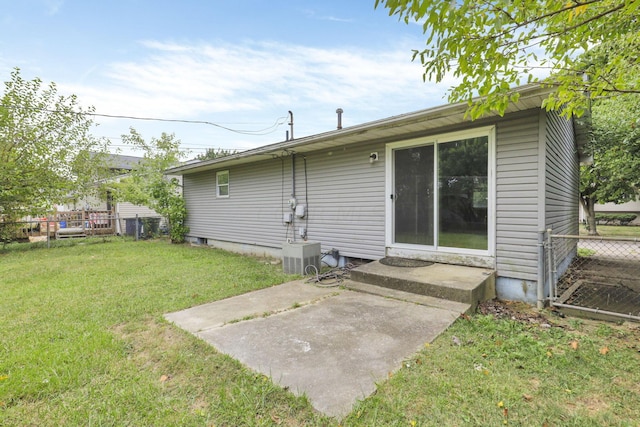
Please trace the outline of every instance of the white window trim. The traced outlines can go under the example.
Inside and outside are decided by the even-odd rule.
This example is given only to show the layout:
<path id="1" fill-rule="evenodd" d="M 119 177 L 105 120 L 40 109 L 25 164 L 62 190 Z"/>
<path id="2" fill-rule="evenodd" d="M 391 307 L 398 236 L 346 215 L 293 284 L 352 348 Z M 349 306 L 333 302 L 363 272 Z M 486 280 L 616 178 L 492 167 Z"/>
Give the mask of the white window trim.
<path id="1" fill-rule="evenodd" d="M 216 174 L 216 197 L 219 198 L 229 198 L 230 192 L 230 179 L 229 170 L 221 170 L 223 171 L 218 171 Z M 227 183 L 225 184 L 220 184 L 220 176 L 224 175 L 228 176 L 227 177 Z M 222 186 L 227 188 L 227 193 L 226 195 L 220 194 L 220 190 Z"/>
<path id="2" fill-rule="evenodd" d="M 460 254 L 477 255 L 481 257 L 495 257 L 496 235 L 496 147 L 495 126 L 486 126 L 462 131 L 448 133 L 390 143 L 386 145 L 385 166 L 386 177 L 385 230 L 386 247 L 389 254 L 396 252 L 403 252 L 405 256 L 416 255 L 422 252 L 438 254 Z M 459 248 L 447 248 L 443 247 L 400 244 L 394 242 L 394 208 L 392 199 L 394 178 L 394 157 L 393 153 L 395 149 L 443 143 L 481 136 L 488 136 L 488 181 L 489 185 L 488 202 L 488 246 L 487 250 L 478 250 Z"/>

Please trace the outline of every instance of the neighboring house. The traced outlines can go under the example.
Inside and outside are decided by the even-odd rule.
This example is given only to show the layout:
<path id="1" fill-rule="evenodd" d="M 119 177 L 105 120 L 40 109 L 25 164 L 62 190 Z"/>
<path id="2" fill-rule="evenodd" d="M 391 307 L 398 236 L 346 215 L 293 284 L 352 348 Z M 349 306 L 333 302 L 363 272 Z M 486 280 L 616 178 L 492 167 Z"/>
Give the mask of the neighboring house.
<path id="1" fill-rule="evenodd" d="M 595 204 L 594 208 L 596 213 L 611 214 L 636 214 L 637 216 L 629 225 L 640 225 L 640 201 L 633 201 L 629 202 L 620 204 L 611 203 L 599 204 Z M 586 214 L 582 208 L 580 210 L 580 220 L 585 222 L 586 218 Z"/>
<path id="2" fill-rule="evenodd" d="M 544 230 L 551 228 L 558 234 L 578 234 L 579 147 L 585 136 L 584 127 L 575 120 L 568 120 L 539 108 L 549 90 L 531 85 L 516 89 L 520 95 L 519 101 L 509 106 L 503 118 L 496 115 L 473 121 L 465 118 L 466 104 L 445 105 L 324 133 L 277 143 L 216 159 L 193 163 L 170 169 L 169 174 L 183 175 L 183 192 L 188 207 L 189 240 L 237 251 L 279 256 L 284 241 L 305 239 L 321 243 L 322 251 L 338 250 L 341 256 L 369 260 L 393 256 L 491 268 L 497 271 L 496 290 L 500 298 L 536 302 L 536 284 L 546 282 L 539 238 Z M 575 253 L 575 246 L 565 248 L 566 266 Z"/>
<path id="3" fill-rule="evenodd" d="M 108 211 L 112 212 L 113 216 L 119 220 L 115 222 L 115 233 L 120 234 L 125 234 L 125 220 L 137 217 L 159 217 L 160 215 L 152 209 L 145 206 L 133 204 L 129 202 L 124 202 L 114 201 L 108 191 L 105 199 L 89 197 L 64 205 L 58 206 L 58 211 L 75 211 L 79 210 L 92 211 Z M 111 182 L 117 182 L 126 177 L 129 172 L 134 168 L 136 164 L 142 160 L 142 157 L 109 154 L 106 161 L 112 171 L 120 174 L 108 179 Z"/>

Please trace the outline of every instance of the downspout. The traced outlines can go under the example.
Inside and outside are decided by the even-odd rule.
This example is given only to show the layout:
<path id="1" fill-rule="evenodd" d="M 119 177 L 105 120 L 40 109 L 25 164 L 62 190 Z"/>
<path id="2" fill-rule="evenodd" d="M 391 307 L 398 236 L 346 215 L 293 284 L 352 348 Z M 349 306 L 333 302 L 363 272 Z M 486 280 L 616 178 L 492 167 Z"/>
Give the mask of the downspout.
<path id="1" fill-rule="evenodd" d="M 295 153 L 291 153 L 292 165 L 292 188 L 290 204 L 290 209 L 295 210 L 296 196 L 296 176 L 295 161 L 296 157 Z M 292 240 L 294 241 L 296 240 L 295 223 L 295 215 L 292 215 L 292 219 L 291 226 L 293 231 L 292 234 Z"/>
<path id="2" fill-rule="evenodd" d="M 292 153 L 291 157 L 292 159 L 292 187 L 291 198 L 295 200 L 296 194 L 296 179 L 295 160 L 295 153 Z"/>

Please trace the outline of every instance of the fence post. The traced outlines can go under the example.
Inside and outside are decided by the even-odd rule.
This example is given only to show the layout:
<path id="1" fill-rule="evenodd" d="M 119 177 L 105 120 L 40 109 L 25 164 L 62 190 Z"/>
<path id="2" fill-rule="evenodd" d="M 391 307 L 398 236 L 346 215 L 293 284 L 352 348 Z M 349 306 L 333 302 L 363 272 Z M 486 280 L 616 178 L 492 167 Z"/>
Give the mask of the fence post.
<path id="1" fill-rule="evenodd" d="M 544 248 L 545 244 L 544 239 L 545 230 L 539 232 L 538 237 L 538 258 L 537 289 L 537 309 L 542 310 L 544 307 L 544 292 L 545 272 L 544 268 L 545 262 L 545 253 Z M 550 295 L 551 293 L 551 287 L 550 289 Z"/>
<path id="2" fill-rule="evenodd" d="M 46 222 L 46 227 L 47 243 L 47 247 L 49 250 L 50 246 L 50 239 L 49 220 L 47 217 Z"/>
<path id="3" fill-rule="evenodd" d="M 135 240 L 138 241 L 139 237 L 139 218 L 137 213 L 135 216 L 136 221 L 135 222 Z"/>
<path id="4" fill-rule="evenodd" d="M 553 264 L 553 256 L 552 233 L 552 229 L 547 229 L 547 259 L 549 279 L 550 289 L 550 294 L 553 298 L 553 300 L 557 299 L 556 289 L 556 285 L 554 282 L 554 273 L 555 267 Z"/>

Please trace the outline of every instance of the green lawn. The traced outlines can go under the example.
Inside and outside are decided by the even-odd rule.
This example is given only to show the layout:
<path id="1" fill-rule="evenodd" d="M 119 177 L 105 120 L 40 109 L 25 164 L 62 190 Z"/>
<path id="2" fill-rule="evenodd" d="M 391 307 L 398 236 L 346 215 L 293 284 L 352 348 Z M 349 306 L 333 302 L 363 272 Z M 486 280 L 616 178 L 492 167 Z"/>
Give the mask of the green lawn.
<path id="1" fill-rule="evenodd" d="M 640 421 L 640 331 L 637 325 L 617 325 L 556 318 L 542 320 L 532 311 L 533 320 L 500 320 L 486 314 L 458 320 L 445 334 L 403 363 L 402 369 L 381 384 L 376 394 L 362 402 L 341 423 L 315 413 L 305 398 L 299 398 L 165 321 L 162 314 L 287 281 L 278 265 L 211 249 L 170 245 L 163 241 L 114 241 L 97 240 L 60 248 L 26 250 L 0 249 L 0 426 L 228 426 L 251 425 L 321 426 L 504 425 L 565 426 L 638 425 Z"/>
<path id="2" fill-rule="evenodd" d="M 486 233 L 460 233 L 445 231 L 439 233 L 439 239 L 438 246 L 443 247 L 473 249 L 486 250 L 488 245 L 488 241 Z M 433 240 L 433 236 L 423 235 L 418 235 L 411 233 L 398 233 L 396 236 L 396 242 L 431 246 L 434 244 Z"/>
<path id="3" fill-rule="evenodd" d="M 601 225 L 597 225 L 596 229 L 599 235 L 603 237 L 631 237 L 640 238 L 640 226 L 623 226 Z M 580 235 L 587 235 L 588 233 L 584 226 L 580 225 Z"/>

